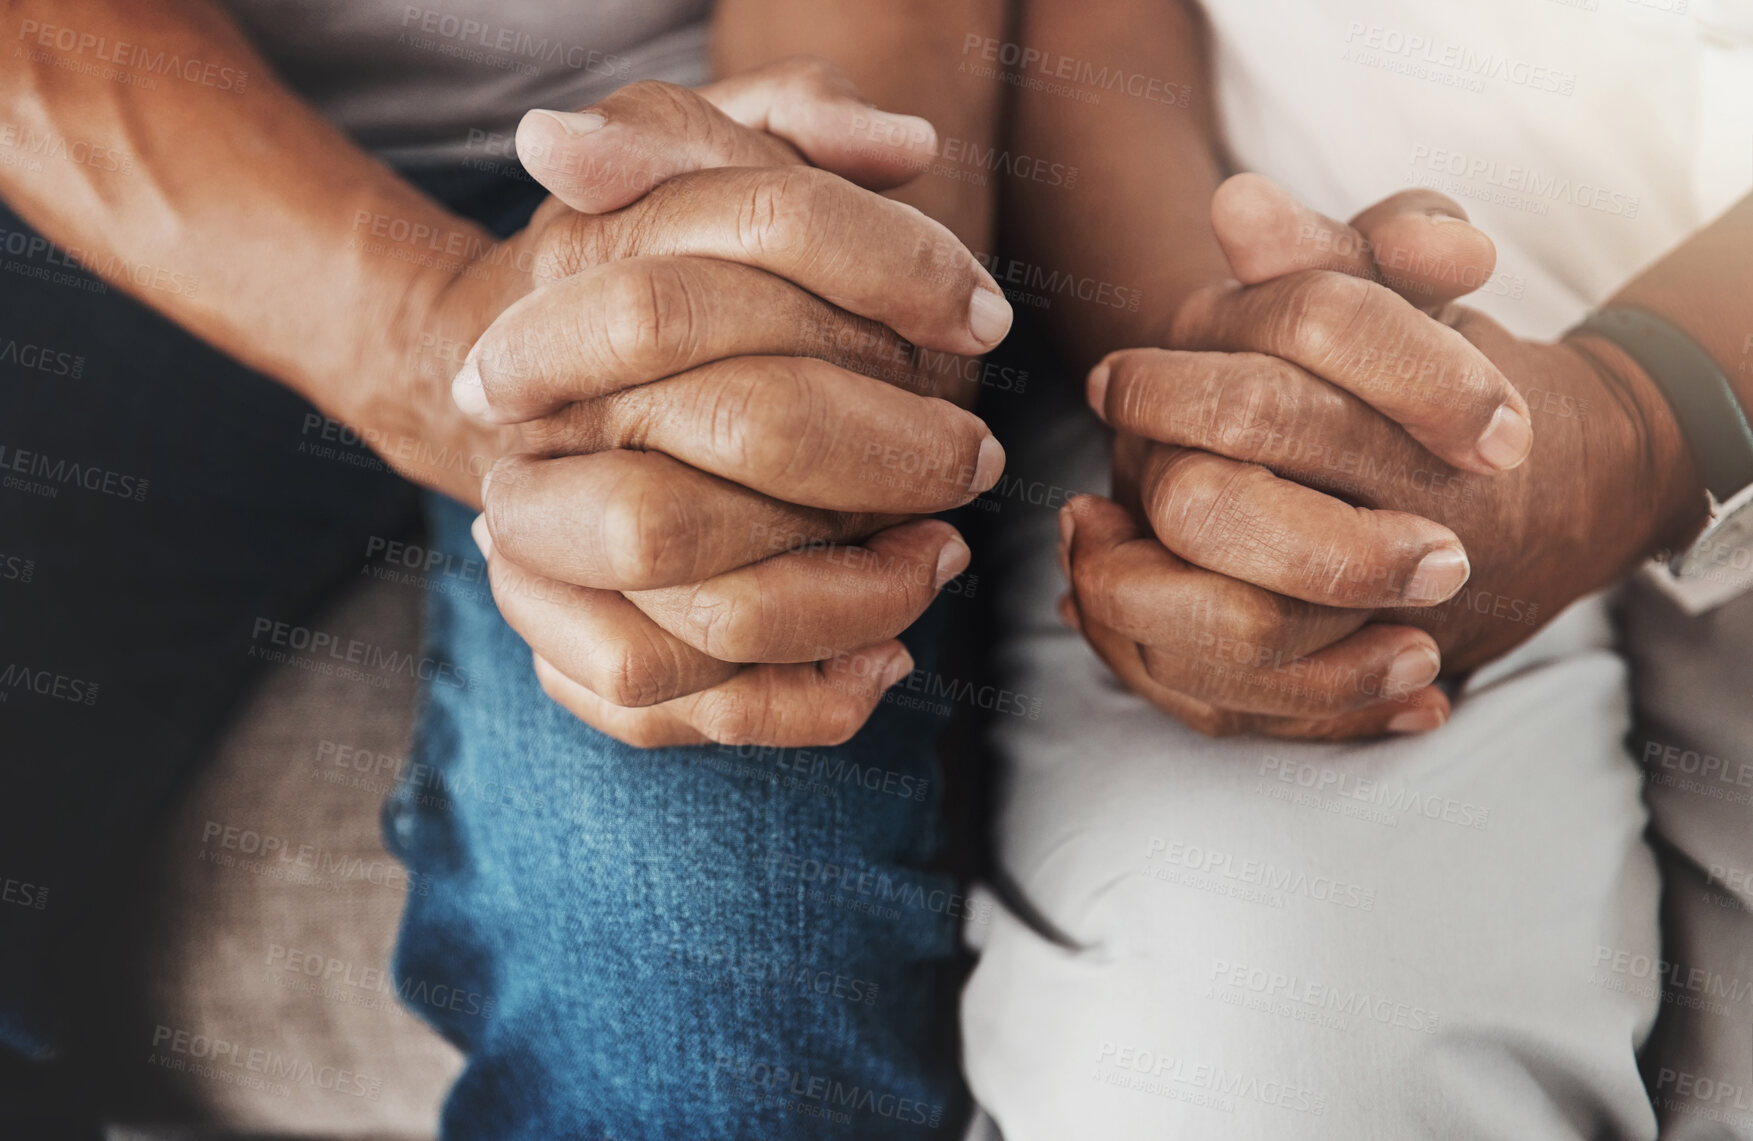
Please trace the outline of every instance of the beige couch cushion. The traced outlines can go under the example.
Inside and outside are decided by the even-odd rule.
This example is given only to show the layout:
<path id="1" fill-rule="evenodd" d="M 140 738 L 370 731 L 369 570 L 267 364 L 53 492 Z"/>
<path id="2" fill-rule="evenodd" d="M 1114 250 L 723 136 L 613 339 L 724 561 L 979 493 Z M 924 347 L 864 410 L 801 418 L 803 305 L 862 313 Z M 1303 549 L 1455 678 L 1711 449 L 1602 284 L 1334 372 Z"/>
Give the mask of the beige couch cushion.
<path id="1" fill-rule="evenodd" d="M 399 1006 L 387 970 L 405 895 L 406 874 L 380 841 L 379 810 L 407 750 L 416 696 L 412 678 L 386 676 L 386 688 L 283 665 L 271 667 L 207 767 L 149 849 L 118 991 L 133 998 L 116 1013 L 118 1120 L 167 1122 L 183 1128 L 338 1138 L 426 1138 L 434 1136 L 442 1096 L 461 1064 L 457 1051 Z M 379 645 L 418 653 L 420 593 L 412 587 L 363 578 L 312 626 Z"/>

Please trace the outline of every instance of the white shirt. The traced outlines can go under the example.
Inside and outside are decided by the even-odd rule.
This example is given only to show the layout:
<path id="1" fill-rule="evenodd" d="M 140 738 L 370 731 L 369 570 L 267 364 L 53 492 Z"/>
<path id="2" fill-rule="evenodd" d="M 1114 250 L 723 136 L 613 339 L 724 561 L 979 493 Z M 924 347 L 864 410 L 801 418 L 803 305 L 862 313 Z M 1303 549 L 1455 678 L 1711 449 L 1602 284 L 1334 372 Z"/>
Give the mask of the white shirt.
<path id="1" fill-rule="evenodd" d="M 1466 300 L 1524 337 L 1555 338 L 1638 273 L 1753 189 L 1753 0 L 1320 0 L 1209 0 L 1205 6 L 1214 30 L 1219 107 L 1227 142 L 1240 167 L 1272 175 L 1314 208 L 1341 220 L 1405 186 L 1428 186 L 1455 198 L 1498 246 L 1498 272 Z M 1706 609 L 1746 588 L 1752 568 L 1722 566 L 1707 580 L 1681 584 L 1660 569 L 1651 578 L 1690 611 Z"/>
<path id="2" fill-rule="evenodd" d="M 1398 189 L 1425 184 L 1456 198 L 1498 246 L 1498 272 L 1480 293 L 1466 299 L 1524 337 L 1555 337 L 1650 263 L 1753 188 L 1753 0 L 1345 0 L 1213 0 L 1205 6 L 1214 26 L 1219 103 L 1227 142 L 1242 167 L 1272 175 L 1314 207 L 1341 220 Z"/>

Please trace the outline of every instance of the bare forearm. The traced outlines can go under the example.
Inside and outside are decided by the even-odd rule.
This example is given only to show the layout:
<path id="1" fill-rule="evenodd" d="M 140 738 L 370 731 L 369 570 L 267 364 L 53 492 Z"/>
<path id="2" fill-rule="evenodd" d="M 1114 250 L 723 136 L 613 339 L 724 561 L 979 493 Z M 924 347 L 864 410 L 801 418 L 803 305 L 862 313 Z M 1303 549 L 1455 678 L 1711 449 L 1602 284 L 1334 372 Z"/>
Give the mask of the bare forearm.
<path id="1" fill-rule="evenodd" d="M 1722 368 L 1744 408 L 1753 409 L 1753 196 L 1749 196 L 1628 284 L 1611 302 L 1639 307 L 1658 313 L 1687 332 Z"/>
<path id="2" fill-rule="evenodd" d="M 26 167 L 0 165 L 0 194 L 29 222 L 91 269 L 224 351 L 290 385 L 335 415 L 358 421 L 369 383 L 404 366 L 401 312 L 416 301 L 431 274 L 405 260 L 382 254 L 386 230 L 420 227 L 467 242 L 484 235 L 419 193 L 362 151 L 278 84 L 227 16 L 208 0 L 26 0 L 8 6 L 4 35 L 12 42 L 0 70 L 0 115 L 11 130 L 47 141 L 52 154 L 67 156 Z M 107 161 L 81 162 L 70 156 L 102 153 Z"/>
<path id="3" fill-rule="evenodd" d="M 1628 283 L 1608 303 L 1652 310 L 1690 335 L 1722 369 L 1743 409 L 1753 409 L 1753 196 L 1749 196 Z M 1588 336 L 1583 342 L 1636 411 L 1637 446 L 1650 476 L 1640 490 L 1651 504 L 1651 547 L 1677 548 L 1689 545 L 1705 518 L 1704 475 L 1660 389 L 1624 351 L 1603 340 Z"/>
<path id="4" fill-rule="evenodd" d="M 1220 179 L 1202 22 L 1187 4 L 1149 0 L 1093 4 L 1083 0 L 1025 0 L 1021 47 L 1039 54 L 1033 71 L 1071 81 L 1019 84 L 1010 146 L 1079 169 L 1072 189 L 1020 180 L 1007 188 L 1003 220 L 1010 249 L 1045 275 L 1057 273 L 1096 283 L 1087 299 L 1057 293 L 1045 314 L 1072 366 L 1082 368 L 1114 349 L 1158 343 L 1185 295 L 1207 282 L 1231 276 L 1210 224 L 1210 201 Z M 1067 95 L 1067 87 L 1099 97 L 1099 104 Z"/>

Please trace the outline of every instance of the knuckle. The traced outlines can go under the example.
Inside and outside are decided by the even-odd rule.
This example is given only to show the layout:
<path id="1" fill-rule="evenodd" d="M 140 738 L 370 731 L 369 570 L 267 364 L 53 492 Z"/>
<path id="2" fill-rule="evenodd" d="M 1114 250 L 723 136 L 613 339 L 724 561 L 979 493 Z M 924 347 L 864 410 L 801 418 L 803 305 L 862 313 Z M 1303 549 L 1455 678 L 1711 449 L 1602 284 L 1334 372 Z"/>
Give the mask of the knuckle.
<path id="1" fill-rule="evenodd" d="M 536 668 L 539 685 L 546 696 L 562 706 L 567 705 L 568 694 L 560 674 L 555 670 L 538 662 Z"/>
<path id="2" fill-rule="evenodd" d="M 735 462 L 750 478 L 769 484 L 787 484 L 821 469 L 836 453 L 836 433 L 832 427 L 840 420 L 824 403 L 818 387 L 811 381 L 812 364 L 800 358 L 768 358 L 757 361 L 733 364 L 726 382 L 710 394 L 706 417 L 714 450 Z"/>
<path id="3" fill-rule="evenodd" d="M 1176 349 L 1197 349 L 1205 347 L 1216 324 L 1218 314 L 1225 302 L 1242 290 L 1239 283 L 1225 281 L 1209 284 L 1194 291 L 1177 309 L 1168 330 L 1168 347 Z"/>
<path id="4" fill-rule="evenodd" d="M 533 666 L 540 688 L 548 698 L 575 716 L 583 718 L 585 712 L 578 708 L 573 690 L 576 684 L 556 667 L 541 657 L 533 655 Z"/>
<path id="5" fill-rule="evenodd" d="M 687 510 L 676 491 L 661 482 L 635 477 L 618 481 L 603 503 L 600 523 L 604 562 L 619 589 L 651 589 L 687 580 L 689 556 L 686 548 L 690 530 Z"/>
<path id="6" fill-rule="evenodd" d="M 757 635 L 766 627 L 759 614 L 737 604 L 736 600 L 719 594 L 702 585 L 694 591 L 686 606 L 681 620 L 688 635 L 687 640 L 707 654 L 722 661 L 745 662 L 757 659 L 760 655 L 762 639 Z"/>
<path id="7" fill-rule="evenodd" d="M 1108 573 L 1105 559 L 1087 553 L 1080 555 L 1074 553 L 1069 557 L 1070 571 L 1070 588 L 1078 605 L 1099 607 L 1098 613 L 1106 615 L 1115 608 L 1108 605 L 1114 595 L 1114 586 Z"/>
<path id="8" fill-rule="evenodd" d="M 612 704 L 626 709 L 652 705 L 666 699 L 670 678 L 668 663 L 652 653 L 649 644 L 641 642 L 600 641 L 591 646 L 587 659 L 589 675 L 584 681 L 585 687 Z"/>
<path id="9" fill-rule="evenodd" d="M 742 248 L 753 255 L 780 256 L 806 263 L 813 260 L 825 227 L 831 222 L 826 184 L 811 167 L 772 168 L 755 179 L 737 215 L 736 232 Z"/>
<path id="10" fill-rule="evenodd" d="M 829 702 L 819 709 L 819 739 L 816 744 L 827 746 L 839 746 L 852 739 L 863 727 L 874 709 L 874 699 L 868 706 L 848 700 Z"/>
<path id="11" fill-rule="evenodd" d="M 531 459 L 521 456 L 507 456 L 499 459 L 488 469 L 483 507 L 488 529 L 496 545 L 514 553 L 521 539 L 529 532 L 535 508 L 530 497 L 520 493 L 530 474 Z"/>
<path id="12" fill-rule="evenodd" d="M 605 438 L 605 424 L 597 409 L 587 405 L 569 405 L 540 418 L 517 425 L 519 445 L 526 453 L 544 457 L 596 453 L 611 445 Z"/>
<path id="13" fill-rule="evenodd" d="M 1202 671 L 1197 667 L 1190 671 L 1186 663 L 1150 647 L 1144 647 L 1141 656 L 1143 667 L 1151 681 L 1162 688 L 1180 692 L 1190 692 L 1198 688 L 1196 684 Z"/>
<path id="14" fill-rule="evenodd" d="M 628 231 L 625 223 L 613 226 L 594 216 L 570 213 L 546 227 L 538 239 L 530 261 L 531 276 L 537 283 L 548 283 L 572 276 L 589 267 L 604 264 L 626 255 L 619 237 Z"/>
<path id="15" fill-rule="evenodd" d="M 1106 359 L 1110 369 L 1106 412 L 1110 420 L 1120 426 L 1142 426 L 1154 423 L 1158 418 L 1153 413 L 1160 403 L 1163 391 L 1158 382 L 1159 371 L 1170 355 L 1163 349 L 1134 349 L 1113 353 Z"/>
<path id="16" fill-rule="evenodd" d="M 600 347 L 602 357 L 628 374 L 643 377 L 671 375 L 688 359 L 697 342 L 701 317 L 687 279 L 673 264 L 643 260 L 621 264 L 605 276 L 600 305 L 582 307 L 580 340 Z"/>
<path id="17" fill-rule="evenodd" d="M 662 80 L 642 79 L 625 84 L 603 100 L 600 105 L 604 109 L 625 115 L 649 108 L 659 114 L 673 115 L 680 109 L 691 108 L 691 102 L 698 97 L 686 89 Z"/>
<path id="18" fill-rule="evenodd" d="M 1228 606 L 1213 608 L 1209 615 L 1218 637 L 1248 648 L 1251 657 L 1269 656 L 1275 653 L 1274 649 L 1283 638 L 1291 618 L 1289 604 L 1294 601 L 1283 596 L 1261 591 L 1254 605 L 1243 607 Z"/>
<path id="19" fill-rule="evenodd" d="M 799 54 L 788 57 L 776 64 L 775 71 L 810 94 L 828 94 L 838 89 L 844 77 L 843 70 L 823 56 L 809 54 Z"/>
<path id="20" fill-rule="evenodd" d="M 1285 345 L 1293 358 L 1309 363 L 1316 370 L 1346 356 L 1351 333 L 1372 305 L 1371 282 L 1335 271 L 1306 271 L 1287 283 L 1281 304 L 1277 306 L 1272 322 L 1271 342 Z"/>
<path id="21" fill-rule="evenodd" d="M 747 694 L 735 688 L 722 686 L 701 693 L 696 698 L 690 720 L 695 729 L 715 743 L 732 746 L 770 744 L 776 739 L 766 714 Z"/>
<path id="22" fill-rule="evenodd" d="M 1216 473 L 1199 452 L 1182 451 L 1157 461 L 1151 488 L 1151 512 L 1153 522 L 1166 543 L 1172 539 L 1192 547 L 1226 539 L 1233 526 L 1229 506 L 1237 473 L 1232 470 L 1224 474 Z"/>
<path id="23" fill-rule="evenodd" d="M 1249 363 L 1258 365 L 1242 374 L 1221 378 L 1215 369 L 1207 374 L 1194 399 L 1198 401 L 1198 420 L 1206 438 L 1219 448 L 1250 452 L 1262 450 L 1283 425 L 1301 424 L 1303 412 L 1291 388 L 1283 383 L 1282 371 L 1286 366 L 1277 358 L 1260 357 Z"/>

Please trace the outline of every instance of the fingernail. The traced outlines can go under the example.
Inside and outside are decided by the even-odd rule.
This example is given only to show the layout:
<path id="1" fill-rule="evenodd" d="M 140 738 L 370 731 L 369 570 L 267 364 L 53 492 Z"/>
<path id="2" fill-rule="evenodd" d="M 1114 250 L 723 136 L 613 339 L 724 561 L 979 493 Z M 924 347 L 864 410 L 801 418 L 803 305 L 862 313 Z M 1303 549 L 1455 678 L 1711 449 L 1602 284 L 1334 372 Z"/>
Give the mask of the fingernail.
<path id="1" fill-rule="evenodd" d="M 1107 421 L 1105 399 L 1111 372 L 1109 365 L 1104 362 L 1096 366 L 1088 376 L 1086 390 L 1087 398 L 1092 408 L 1103 421 Z"/>
<path id="2" fill-rule="evenodd" d="M 1004 470 L 1006 459 L 1005 450 L 992 434 L 988 434 L 980 445 L 972 488 L 977 493 L 984 493 L 997 483 Z"/>
<path id="3" fill-rule="evenodd" d="M 966 569 L 971 561 L 971 552 L 965 541 L 959 536 L 955 536 L 940 551 L 936 565 L 934 589 L 939 589 Z"/>
<path id="4" fill-rule="evenodd" d="M 486 522 L 484 512 L 476 516 L 470 525 L 471 534 L 478 548 L 484 557 L 491 558 L 493 546 L 490 532 Z"/>
<path id="5" fill-rule="evenodd" d="M 1386 678 L 1388 689 L 1394 693 L 1403 693 L 1421 689 L 1434 681 L 1440 672 L 1441 664 L 1439 655 L 1427 645 L 1420 644 L 1401 651 L 1392 662 Z"/>
<path id="6" fill-rule="evenodd" d="M 1456 547 L 1445 546 L 1430 552 L 1421 559 L 1403 592 L 1404 600 L 1416 604 L 1434 604 L 1450 598 L 1466 583 L 1470 574 L 1470 563 L 1464 551 Z"/>
<path id="7" fill-rule="evenodd" d="M 881 668 L 878 678 L 881 689 L 886 690 L 892 687 L 912 672 L 914 667 L 913 659 L 904 647 L 898 647 Z"/>
<path id="8" fill-rule="evenodd" d="M 1426 215 L 1432 223 L 1440 225 L 1453 223 L 1470 224 L 1468 220 L 1454 215 L 1438 212 L 1432 212 Z"/>
<path id="9" fill-rule="evenodd" d="M 924 144 L 935 150 L 937 135 L 934 125 L 922 117 L 872 109 L 861 109 L 863 113 L 886 124 L 890 129 L 884 133 L 883 142 L 896 142 L 900 145 L 910 147 Z"/>
<path id="10" fill-rule="evenodd" d="M 1442 727 L 1446 722 L 1446 714 L 1438 707 L 1427 707 L 1398 713 L 1386 724 L 1389 732 L 1404 734 L 1428 733 Z"/>
<path id="11" fill-rule="evenodd" d="M 1013 316 L 1011 307 L 1002 294 L 983 288 L 976 288 L 972 295 L 969 311 L 969 327 L 972 334 L 979 343 L 989 348 L 994 346 L 1004 339 L 1012 324 Z"/>
<path id="12" fill-rule="evenodd" d="M 488 488 L 493 476 L 493 466 L 489 466 L 482 478 L 479 491 L 479 496 L 483 504 L 486 503 Z"/>
<path id="13" fill-rule="evenodd" d="M 488 419 L 491 409 L 485 394 L 481 373 L 475 361 L 469 358 L 453 378 L 451 390 L 454 403 L 464 414 L 476 419 Z"/>
<path id="14" fill-rule="evenodd" d="M 1531 449 L 1533 436 L 1530 422 L 1526 416 L 1507 403 L 1497 409 L 1488 427 L 1476 445 L 1477 454 L 1489 466 L 1497 470 L 1509 470 L 1523 462 Z"/>
<path id="15" fill-rule="evenodd" d="M 1068 504 L 1060 510 L 1059 520 L 1061 540 L 1062 545 L 1068 549 L 1074 540 L 1076 522 L 1072 507 Z"/>
<path id="16" fill-rule="evenodd" d="M 534 109 L 530 113 L 552 121 L 569 135 L 583 135 L 592 133 L 602 128 L 607 123 L 604 116 L 594 112 L 562 112 L 543 109 Z"/>

